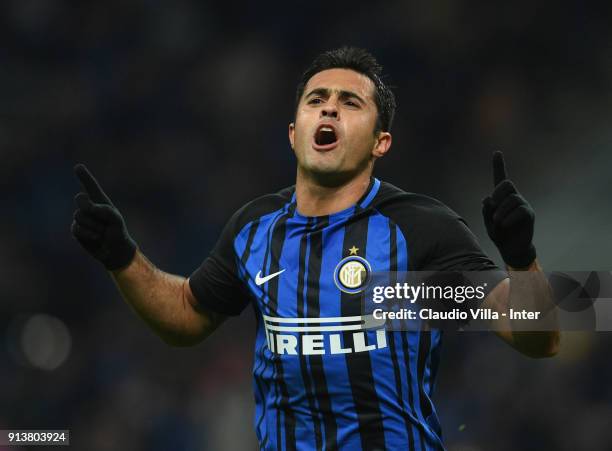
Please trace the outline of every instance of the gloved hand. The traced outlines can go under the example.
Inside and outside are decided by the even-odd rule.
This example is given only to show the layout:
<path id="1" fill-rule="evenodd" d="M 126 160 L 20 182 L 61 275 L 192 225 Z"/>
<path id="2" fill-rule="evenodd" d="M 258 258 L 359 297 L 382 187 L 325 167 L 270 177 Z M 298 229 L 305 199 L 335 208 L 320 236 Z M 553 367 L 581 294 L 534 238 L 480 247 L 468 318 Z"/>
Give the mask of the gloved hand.
<path id="1" fill-rule="evenodd" d="M 493 194 L 483 199 L 483 215 L 486 228 L 489 236 L 496 245 L 505 263 L 509 266 L 515 268 L 523 268 L 528 266 L 536 259 L 536 251 L 532 242 L 534 230 L 535 214 L 528 202 L 519 194 L 514 185 L 507 177 L 503 153 L 497 150 L 493 155 L 494 189 Z"/>
<path id="2" fill-rule="evenodd" d="M 74 169 L 76 175 L 80 181 L 85 192 L 80 192 L 74 197 L 77 207 L 71 227 L 72 234 L 85 250 L 98 260 L 110 271 L 125 267 L 131 262 L 138 247 L 129 234 L 122 216 L 95 179 L 83 164 L 77 164 Z"/>

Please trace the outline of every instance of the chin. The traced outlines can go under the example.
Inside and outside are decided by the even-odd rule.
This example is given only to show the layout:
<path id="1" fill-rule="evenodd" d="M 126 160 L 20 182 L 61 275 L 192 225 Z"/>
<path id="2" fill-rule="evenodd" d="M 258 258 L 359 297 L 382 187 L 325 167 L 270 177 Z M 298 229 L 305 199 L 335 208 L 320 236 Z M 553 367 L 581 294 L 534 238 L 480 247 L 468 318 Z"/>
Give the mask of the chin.
<path id="1" fill-rule="evenodd" d="M 313 174 L 317 173 L 326 174 L 342 171 L 341 163 L 335 158 L 331 155 L 320 155 L 317 154 L 308 156 L 306 159 L 303 166 L 307 171 Z M 333 158 L 326 158 L 331 157 Z"/>
<path id="2" fill-rule="evenodd" d="M 308 172 L 312 179 L 316 180 L 317 183 L 323 186 L 338 186 L 344 184 L 354 176 L 354 172 L 335 166 L 317 166 L 308 168 Z"/>

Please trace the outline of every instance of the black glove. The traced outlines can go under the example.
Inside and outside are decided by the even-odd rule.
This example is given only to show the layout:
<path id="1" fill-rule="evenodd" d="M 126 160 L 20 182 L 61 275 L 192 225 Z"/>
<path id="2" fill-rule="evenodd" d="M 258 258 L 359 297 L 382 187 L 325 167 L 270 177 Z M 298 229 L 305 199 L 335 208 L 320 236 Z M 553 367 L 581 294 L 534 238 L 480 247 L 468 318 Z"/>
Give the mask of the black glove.
<path id="1" fill-rule="evenodd" d="M 134 257 L 137 246 L 129 234 L 122 216 L 91 174 L 83 164 L 77 164 L 74 169 L 76 175 L 79 179 L 85 192 L 80 192 L 74 197 L 77 207 L 71 227 L 72 234 L 85 250 L 98 260 L 110 271 L 119 269 L 128 265 Z"/>
<path id="2" fill-rule="evenodd" d="M 496 151 L 493 155 L 494 189 L 492 195 L 483 199 L 483 215 L 486 228 L 489 236 L 496 245 L 505 263 L 509 266 L 515 268 L 523 268 L 528 266 L 536 259 L 536 251 L 532 242 L 534 230 L 535 214 L 528 202 L 519 194 L 514 185 L 507 177 L 503 155 L 501 151 Z"/>

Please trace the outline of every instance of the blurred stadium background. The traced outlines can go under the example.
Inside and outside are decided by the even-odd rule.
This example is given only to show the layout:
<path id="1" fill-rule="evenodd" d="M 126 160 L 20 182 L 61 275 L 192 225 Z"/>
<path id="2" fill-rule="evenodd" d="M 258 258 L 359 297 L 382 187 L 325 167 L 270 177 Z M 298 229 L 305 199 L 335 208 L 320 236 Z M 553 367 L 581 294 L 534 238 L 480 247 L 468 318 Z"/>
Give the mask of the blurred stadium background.
<path id="1" fill-rule="evenodd" d="M 480 200 L 491 190 L 490 154 L 504 149 L 511 177 L 536 210 L 536 245 L 546 270 L 612 269 L 612 178 L 612 30 L 608 13 L 579 1 L 457 2 L 451 1 L 362 3 L 350 2 L 252 2 L 241 5 L 229 2 L 130 0 L 101 2 L 6 0 L 0 6 L 0 172 L 4 221 L 0 222 L 0 428 L 70 428 L 76 450 L 248 450 L 257 448 L 252 428 L 251 351 L 254 328 L 251 310 L 225 324 L 209 341 L 190 349 L 169 349 L 125 306 L 102 267 L 85 255 L 68 233 L 77 186 L 71 167 L 85 161 L 124 214 L 132 234 L 152 261 L 166 271 L 187 275 L 205 258 L 228 215 L 251 198 L 293 184 L 295 162 L 286 138 L 299 73 L 319 51 L 346 44 L 368 47 L 385 67 L 399 100 L 392 153 L 379 164 L 376 175 L 405 189 L 436 196 L 464 216 L 489 253 L 500 261 L 486 236 L 480 214 Z M 443 350 L 436 399 L 449 451 L 520 450 L 605 450 L 612 445 L 612 359 L 608 356 L 612 338 L 608 333 L 565 334 L 559 357 L 542 361 L 526 359 L 487 333 L 450 336 Z"/>

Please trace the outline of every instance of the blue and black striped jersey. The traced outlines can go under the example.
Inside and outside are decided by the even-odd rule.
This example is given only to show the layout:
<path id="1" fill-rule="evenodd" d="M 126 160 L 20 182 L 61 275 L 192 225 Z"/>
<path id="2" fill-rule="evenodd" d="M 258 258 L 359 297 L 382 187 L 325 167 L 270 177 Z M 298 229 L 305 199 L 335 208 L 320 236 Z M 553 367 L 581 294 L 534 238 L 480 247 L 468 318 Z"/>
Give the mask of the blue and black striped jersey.
<path id="1" fill-rule="evenodd" d="M 406 192 L 373 178 L 366 193 L 354 206 L 328 216 L 306 217 L 297 211 L 293 187 L 252 201 L 232 216 L 211 254 L 191 276 L 189 282 L 195 296 L 203 307 L 227 315 L 238 315 L 249 303 L 253 306 L 258 323 L 256 336 L 253 374 L 256 405 L 255 426 L 261 449 L 270 450 L 438 450 L 443 449 L 440 426 L 432 400 L 441 340 L 441 331 L 387 331 L 379 326 L 372 328 L 363 325 L 360 298 L 363 294 L 349 290 L 359 273 L 345 271 L 342 276 L 345 286 L 337 278 L 342 262 L 361 261 L 372 271 L 477 271 L 498 269 L 485 254 L 463 220 L 439 201 L 426 196 Z"/>

